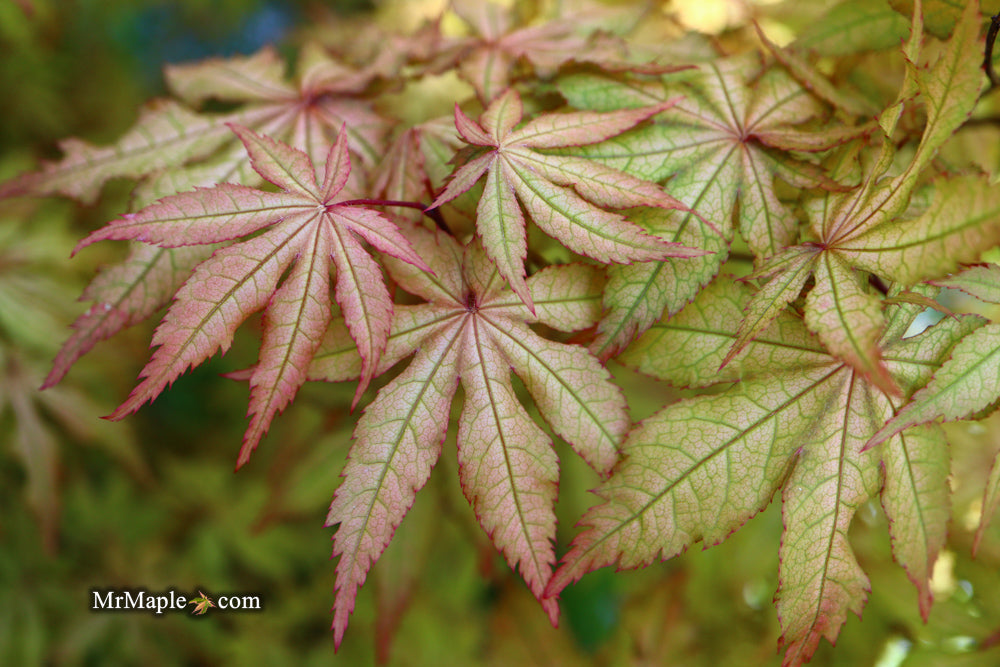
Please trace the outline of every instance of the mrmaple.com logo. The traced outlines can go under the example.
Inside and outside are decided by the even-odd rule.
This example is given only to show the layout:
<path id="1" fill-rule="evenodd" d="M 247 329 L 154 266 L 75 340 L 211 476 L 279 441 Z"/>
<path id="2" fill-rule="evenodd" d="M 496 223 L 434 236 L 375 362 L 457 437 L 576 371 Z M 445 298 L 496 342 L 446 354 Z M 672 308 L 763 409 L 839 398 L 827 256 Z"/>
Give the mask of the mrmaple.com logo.
<path id="1" fill-rule="evenodd" d="M 260 595 L 246 594 L 223 595 L 211 597 L 199 590 L 197 596 L 191 598 L 180 594 L 175 589 L 153 594 L 144 590 L 108 589 L 106 590 L 91 590 L 91 611 L 139 611 L 150 612 L 159 615 L 167 611 L 179 611 L 193 605 L 192 614 L 202 615 L 211 608 L 217 608 L 221 610 L 260 611 L 262 607 Z"/>

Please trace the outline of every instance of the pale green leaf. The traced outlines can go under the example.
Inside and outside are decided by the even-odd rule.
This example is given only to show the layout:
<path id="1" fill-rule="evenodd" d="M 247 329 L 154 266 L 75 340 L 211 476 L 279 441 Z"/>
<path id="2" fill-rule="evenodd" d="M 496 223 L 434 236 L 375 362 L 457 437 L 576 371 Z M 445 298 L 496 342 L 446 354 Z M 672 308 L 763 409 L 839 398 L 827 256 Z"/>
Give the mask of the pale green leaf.
<path id="1" fill-rule="evenodd" d="M 774 273 L 770 280 L 756 292 L 746 305 L 736 337 L 721 364 L 726 365 L 752 340 L 772 322 L 776 316 L 784 310 L 789 303 L 798 298 L 806 282 L 816 266 L 823 259 L 817 257 L 817 252 L 812 248 L 795 247 L 785 251 L 772 258 L 758 273 Z"/>
<path id="2" fill-rule="evenodd" d="M 888 520 L 894 558 L 904 568 L 917 589 L 921 615 L 926 623 L 933 598 L 930 586 L 934 563 L 946 539 L 948 522 L 950 518 L 950 491 L 948 480 L 950 465 L 947 443 L 940 427 L 924 426 L 906 430 L 889 439 L 882 447 L 882 460 L 885 471 L 885 482 L 881 497 L 882 505 Z"/>
<path id="3" fill-rule="evenodd" d="M 804 432 L 811 428 L 807 416 L 821 413 L 834 397 L 837 385 L 830 377 L 840 374 L 836 365 L 827 365 L 804 372 L 774 375 L 766 380 L 741 382 L 738 391 L 692 399 L 669 406 L 644 422 L 630 434 L 623 446 L 625 457 L 610 479 L 595 491 L 604 502 L 588 511 L 580 522 L 584 529 L 575 539 L 546 594 L 555 595 L 586 572 L 613 563 L 626 568 L 642 566 L 677 555 L 699 540 L 711 545 L 720 542 L 766 505 L 778 486 Z"/>
<path id="4" fill-rule="evenodd" d="M 1000 394 L 1000 325 L 989 324 L 968 335 L 954 347 L 951 357 L 937 370 L 929 384 L 915 394 L 910 402 L 892 419 L 873 436 L 868 446 L 873 447 L 909 427 L 942 418 L 946 421 L 966 418 L 993 403 Z"/>
<path id="5" fill-rule="evenodd" d="M 879 341 L 885 327 L 885 319 L 881 309 L 881 300 L 876 296 L 868 293 L 860 281 L 860 276 L 835 254 L 827 252 L 821 255 L 816 264 L 816 284 L 807 297 L 805 308 L 805 321 L 808 328 L 816 334 L 831 353 L 850 364 L 881 389 L 890 394 L 898 395 L 902 392 L 891 377 L 882 358 Z"/>
<path id="6" fill-rule="evenodd" d="M 874 393 L 872 387 L 845 369 L 840 375 L 837 391 L 829 395 L 830 405 L 808 436 L 795 467 L 784 488 L 782 499 L 784 530 L 780 552 L 780 583 L 775 598 L 783 633 L 779 644 L 786 649 L 782 665 L 801 665 L 809 660 L 823 637 L 834 643 L 850 611 L 860 615 L 870 589 L 869 581 L 857 562 L 849 543 L 848 532 L 853 516 L 864 502 L 879 492 L 880 477 L 875 453 L 861 451 L 867 438 L 880 425 L 877 419 L 891 409 L 885 397 Z"/>
<path id="7" fill-rule="evenodd" d="M 990 263 L 971 267 L 948 277 L 934 280 L 933 284 L 942 287 L 957 289 L 985 302 L 1000 304 L 1000 266 Z"/>
<path id="8" fill-rule="evenodd" d="M 171 92 L 188 104 L 197 105 L 209 99 L 215 99 L 230 102 L 265 102 L 284 97 L 294 98 L 298 92 L 285 81 L 285 63 L 273 47 L 266 47 L 249 56 L 237 56 L 230 58 L 210 58 L 193 64 L 169 65 L 164 68 L 164 78 Z"/>
<path id="9" fill-rule="evenodd" d="M 726 185 L 739 176 L 735 165 L 730 162 L 714 164 L 707 160 L 677 174 L 671 181 L 671 192 L 692 209 L 698 210 L 705 219 L 711 220 L 720 233 L 707 227 L 702 220 L 690 212 L 645 208 L 630 213 L 628 218 L 654 236 L 689 247 L 698 247 L 713 253 L 681 260 L 670 259 L 660 262 L 646 262 L 608 267 L 608 285 L 604 295 L 604 306 L 607 311 L 598 328 L 598 334 L 590 349 L 604 360 L 615 355 L 664 314 L 673 314 L 685 306 L 717 273 L 726 258 L 734 230 L 730 220 L 736 193 Z"/>
<path id="10" fill-rule="evenodd" d="M 977 261 L 982 252 L 1000 243 L 1000 190 L 981 177 L 966 176 L 938 180 L 935 186 L 934 198 L 928 210 L 915 219 L 888 221 L 837 243 L 836 250 L 853 265 L 908 285 L 924 279 L 942 277 L 961 264 Z"/>
<path id="11" fill-rule="evenodd" d="M 677 314 L 663 319 L 652 327 L 618 358 L 622 362 L 634 366 L 640 371 L 683 387 L 701 387 L 721 382 L 740 381 L 773 373 L 830 363 L 829 356 L 803 326 L 801 319 L 788 312 L 779 313 L 730 363 L 720 368 L 737 335 L 737 326 L 752 295 L 752 290 L 744 284 L 720 277 L 703 290 L 693 302 Z"/>
<path id="12" fill-rule="evenodd" d="M 897 12 L 884 4 L 865 0 L 850 0 L 836 5 L 819 20 L 807 26 L 798 36 L 794 46 L 814 51 L 822 56 L 842 56 L 862 51 L 895 48 L 907 36 L 909 25 L 907 20 Z"/>
<path id="13" fill-rule="evenodd" d="M 964 0 L 922 0 L 924 19 L 927 25 L 927 30 L 936 37 L 940 39 L 945 39 L 949 37 L 960 19 L 965 5 L 974 3 Z M 905 16 L 911 16 L 914 10 L 914 0 L 889 0 L 890 6 Z M 983 11 L 994 14 L 1000 11 L 1000 3 L 995 0 L 983 0 Z"/>
<path id="14" fill-rule="evenodd" d="M 896 330 L 898 334 L 884 348 L 883 357 L 892 375 L 907 395 L 925 386 L 935 372 L 949 357 L 954 347 L 964 338 L 987 323 L 985 319 L 975 315 L 961 315 L 953 317 L 946 317 L 918 335 L 908 338 L 900 338 L 906 329 Z M 888 329 L 885 338 L 890 338 Z"/>

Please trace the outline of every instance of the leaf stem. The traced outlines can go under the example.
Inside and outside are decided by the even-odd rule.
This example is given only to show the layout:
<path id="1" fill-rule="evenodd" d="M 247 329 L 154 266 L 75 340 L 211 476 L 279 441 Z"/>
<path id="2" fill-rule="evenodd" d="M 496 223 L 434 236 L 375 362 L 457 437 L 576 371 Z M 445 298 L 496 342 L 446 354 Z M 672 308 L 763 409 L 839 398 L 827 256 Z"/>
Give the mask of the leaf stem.
<path id="1" fill-rule="evenodd" d="M 434 222 L 440 230 L 450 235 L 453 235 L 443 218 L 439 209 L 427 209 L 424 204 L 417 202 L 394 200 L 370 199 L 355 199 L 335 203 L 338 205 L 343 205 L 347 206 L 356 205 L 395 206 L 411 208 L 419 210 L 426 216 Z"/>
<path id="2" fill-rule="evenodd" d="M 985 53 L 984 58 L 983 67 L 990 81 L 990 90 L 1000 86 L 1000 76 L 998 76 L 993 66 L 993 50 L 1000 27 L 1000 13 L 991 17 L 991 21 L 986 38 Z"/>

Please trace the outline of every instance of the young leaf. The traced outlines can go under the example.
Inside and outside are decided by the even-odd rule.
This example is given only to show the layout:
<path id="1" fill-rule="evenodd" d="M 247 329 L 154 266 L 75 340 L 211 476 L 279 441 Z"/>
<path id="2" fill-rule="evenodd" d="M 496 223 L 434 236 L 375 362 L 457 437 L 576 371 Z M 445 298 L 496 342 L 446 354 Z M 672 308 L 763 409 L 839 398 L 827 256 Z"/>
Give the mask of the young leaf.
<path id="1" fill-rule="evenodd" d="M 885 483 L 881 496 L 882 505 L 888 519 L 894 557 L 907 572 L 909 578 L 917 589 L 919 609 L 926 623 L 933 598 L 930 586 L 934 563 L 946 539 L 951 507 L 948 480 L 950 464 L 947 442 L 940 427 L 928 426 L 906 430 L 885 444 L 882 450 Z"/>
<path id="2" fill-rule="evenodd" d="M 756 336 L 746 345 L 747 349 L 742 355 L 729 352 L 741 332 L 732 330 L 732 323 L 743 318 L 743 309 L 748 300 L 745 288 L 733 289 L 729 281 L 720 279 L 709 284 L 692 303 L 675 315 L 666 316 L 654 325 L 619 356 L 618 360 L 643 372 L 681 387 L 704 387 L 723 382 L 739 381 L 745 377 L 760 375 L 774 369 L 792 366 L 821 365 L 828 363 L 828 354 L 809 332 L 803 330 L 801 319 L 788 312 L 781 312 Z M 752 304 L 759 292 L 749 299 Z"/>
<path id="3" fill-rule="evenodd" d="M 995 246 L 1000 235 L 1000 192 L 983 177 L 967 176 L 939 180 L 935 185 L 933 202 L 926 212 L 914 219 L 890 220 L 837 243 L 838 253 L 855 266 L 906 284 L 932 278 L 941 278 L 961 264 L 977 261 L 983 251 Z"/>
<path id="4" fill-rule="evenodd" d="M 881 356 L 879 340 L 885 325 L 880 299 L 866 291 L 857 273 L 853 272 L 844 260 L 835 254 L 827 252 L 818 257 L 815 274 L 816 284 L 807 297 L 805 307 L 805 322 L 807 327 L 816 334 L 832 354 L 846 361 L 887 394 L 901 395 L 901 391 L 891 378 Z"/>
<path id="5" fill-rule="evenodd" d="M 982 251 L 995 244 L 1000 222 L 996 196 L 983 178 L 971 177 L 939 178 L 934 202 L 923 217 L 902 219 L 920 174 L 941 146 L 968 115 L 976 102 L 982 76 L 972 58 L 977 22 L 977 12 L 973 3 L 964 13 L 962 23 L 933 67 L 918 71 L 911 61 L 898 100 L 881 118 L 886 135 L 881 154 L 862 185 L 848 194 L 831 194 L 806 206 L 813 218 L 812 228 L 820 242 L 804 244 L 801 252 L 820 250 L 813 266 L 816 285 L 806 299 L 806 322 L 831 352 L 854 367 L 888 394 L 900 395 L 900 390 L 886 369 L 878 339 L 884 323 L 879 298 L 868 292 L 864 276 L 855 272 L 858 268 L 907 285 L 922 279 L 936 277 L 961 262 L 976 259 Z M 919 89 L 929 112 L 919 147 L 901 175 L 893 178 L 882 178 L 892 163 L 893 151 L 891 137 L 900 109 L 895 111 L 910 88 Z M 743 327 L 747 334 L 759 329 L 772 303 L 753 303 Z M 913 34 L 903 53 L 913 59 L 920 48 L 920 13 L 914 17 Z M 765 284 L 762 293 L 788 296 L 779 281 L 774 287 Z M 796 255 L 796 248 L 781 253 L 777 259 Z M 781 273 L 771 282 L 784 280 Z M 841 164 L 842 169 L 850 168 L 850 162 Z"/>
<path id="6" fill-rule="evenodd" d="M 895 48 L 908 35 L 908 21 L 897 12 L 883 3 L 873 3 L 866 0 L 848 0 L 833 7 L 818 21 L 805 27 L 797 37 L 794 46 L 826 56 L 835 56 L 851 54 L 861 51 Z"/>
<path id="7" fill-rule="evenodd" d="M 889 408 L 883 396 L 880 401 L 870 386 L 855 373 L 839 373 L 839 386 L 810 437 L 803 438 L 805 447 L 784 487 L 782 498 L 784 530 L 780 552 L 780 582 L 776 597 L 777 610 L 783 633 L 778 645 L 785 648 L 784 665 L 799 665 L 809 660 L 822 637 L 834 643 L 849 611 L 860 615 L 871 586 L 850 548 L 847 533 L 852 519 L 859 506 L 879 491 L 878 453 L 861 453 L 866 435 L 876 428 Z"/>
<path id="8" fill-rule="evenodd" d="M 570 249 L 603 262 L 625 263 L 705 254 L 701 251 L 654 238 L 607 209 L 647 206 L 689 210 L 658 186 L 589 160 L 572 156 L 547 153 L 543 150 L 598 142 L 613 137 L 674 105 L 674 100 L 645 108 L 606 113 L 580 112 L 537 116 L 517 130 L 523 116 L 522 100 L 516 91 L 510 89 L 491 103 L 477 123 L 455 108 L 456 128 L 467 143 L 487 150 L 456 170 L 449 184 L 430 207 L 437 207 L 466 191 L 485 174 L 486 184 L 478 209 L 477 231 L 489 258 L 497 265 L 498 271 L 529 308 L 533 305 L 525 283 L 526 236 L 522 205 L 541 230 L 563 242 Z"/>
<path id="9" fill-rule="evenodd" d="M 338 645 L 346 628 L 358 589 L 364 582 L 372 563 L 380 556 L 439 456 L 453 397 L 460 380 L 466 393 L 458 430 L 460 478 L 465 493 L 486 533 L 541 601 L 554 561 L 555 516 L 553 511 L 559 468 L 548 437 L 529 417 L 515 397 L 510 378 L 511 368 L 524 382 L 544 418 L 594 469 L 606 476 L 617 457 L 617 447 L 628 426 L 624 400 L 605 369 L 582 348 L 544 340 L 524 324 L 535 319 L 508 289 L 476 243 L 466 248 L 460 274 L 453 260 L 463 252 L 451 237 L 414 232 L 415 243 L 435 272 L 416 291 L 430 303 L 399 307 L 393 323 L 393 333 L 406 330 L 397 340 L 416 356 L 404 372 L 382 389 L 359 421 L 349 459 L 328 516 L 328 525 L 341 524 L 334 538 L 334 555 L 339 555 L 333 625 Z M 538 318 L 561 330 L 594 323 L 601 284 L 584 275 L 597 272 L 590 266 L 551 267 L 527 280 Z M 411 285 L 399 272 L 413 273 L 399 262 L 389 261 L 390 270 L 404 288 Z M 563 320 L 560 316 L 572 302 L 580 305 L 573 317 Z M 558 611 L 553 601 L 542 601 L 553 621 Z"/>
<path id="10" fill-rule="evenodd" d="M 84 203 L 91 203 L 96 200 L 104 183 L 112 178 L 125 177 L 135 178 L 206 156 L 217 150 L 231 139 L 231 134 L 224 125 L 212 118 L 199 115 L 172 101 L 158 101 L 148 105 L 140 115 L 135 126 L 112 146 L 101 147 L 76 139 L 65 140 L 59 145 L 65 156 L 57 162 L 44 163 L 40 171 L 28 173 L 0 185 L 0 198 L 29 195 L 35 196 L 62 195 L 77 199 Z M 244 122 L 257 119 L 243 118 Z"/>
<path id="11" fill-rule="evenodd" d="M 798 246 L 788 249 L 775 256 L 763 267 L 747 278 L 752 278 L 772 275 L 771 279 L 759 289 L 747 304 L 736 338 L 720 366 L 725 366 L 734 357 L 751 341 L 767 328 L 771 321 L 793 301 L 798 298 L 807 280 L 815 269 L 819 254 L 815 248 Z"/>
<path id="12" fill-rule="evenodd" d="M 120 419 L 154 398 L 188 368 L 201 363 L 220 348 L 226 351 L 240 322 L 266 305 L 263 339 L 259 362 L 250 379 L 250 422 L 236 467 L 246 462 L 277 412 L 283 410 L 306 378 L 308 368 L 330 320 L 329 280 L 331 268 L 336 272 L 335 295 L 363 359 L 358 397 L 372 378 L 388 337 L 392 305 L 378 266 L 365 251 L 361 241 L 423 269 L 427 267 L 392 223 L 375 211 L 337 200 L 351 172 L 346 133 L 341 133 L 322 167 L 316 168 L 305 153 L 241 127 L 233 126 L 259 175 L 283 190 L 276 194 L 230 183 L 171 196 L 92 233 L 79 247 L 105 239 L 134 239 L 169 247 L 218 243 L 263 232 L 217 251 L 184 284 L 152 340 L 157 349 L 141 374 L 142 381 L 110 418 Z"/>

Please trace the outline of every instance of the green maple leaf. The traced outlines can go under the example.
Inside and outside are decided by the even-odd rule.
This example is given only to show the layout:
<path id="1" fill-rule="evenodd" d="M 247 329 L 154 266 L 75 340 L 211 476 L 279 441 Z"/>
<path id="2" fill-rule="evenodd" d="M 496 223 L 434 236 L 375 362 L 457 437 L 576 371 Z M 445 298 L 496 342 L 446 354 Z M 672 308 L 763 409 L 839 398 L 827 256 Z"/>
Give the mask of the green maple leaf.
<path id="1" fill-rule="evenodd" d="M 724 278 L 701 293 L 690 306 L 650 329 L 625 356 L 643 371 L 685 386 L 701 386 L 737 379 L 741 380 L 721 393 L 681 401 L 644 420 L 625 440 L 622 460 L 597 492 L 603 502 L 586 513 L 579 533 L 545 594 L 552 597 L 586 572 L 610 564 L 632 568 L 677 555 L 697 541 L 710 545 L 720 542 L 768 504 L 780 490 L 784 521 L 777 600 L 786 664 L 797 665 L 808 660 L 822 636 L 834 641 L 849 611 L 860 613 L 867 596 L 869 581 L 853 556 L 846 534 L 852 517 L 863 502 L 879 496 L 889 520 L 894 555 L 916 586 L 925 619 L 932 599 L 929 584 L 932 566 L 945 538 L 948 516 L 948 455 L 941 431 L 935 428 L 920 427 L 896 433 L 876 450 L 865 446 L 902 401 L 882 392 L 850 365 L 828 354 L 795 315 L 785 311 L 718 376 L 715 372 L 736 334 L 736 324 L 750 290 Z M 910 390 L 923 385 L 961 339 L 984 323 L 977 317 L 948 318 L 916 337 L 901 337 L 922 306 L 905 303 L 888 307 L 889 326 L 881 342 L 893 381 Z"/>
<path id="2" fill-rule="evenodd" d="M 110 418 L 119 420 L 154 398 L 188 368 L 229 347 L 237 327 L 253 312 L 265 308 L 265 321 L 260 359 L 250 378 L 250 420 L 237 465 L 243 465 L 266 432 L 275 414 L 285 408 L 307 377 L 307 370 L 331 319 L 330 273 L 336 273 L 335 297 L 345 315 L 363 361 L 356 401 L 373 376 L 389 333 L 392 304 L 379 267 L 362 243 L 427 269 L 394 224 L 379 213 L 342 197 L 351 170 L 346 133 L 341 132 L 323 163 L 314 163 L 306 153 L 238 126 L 232 126 L 261 177 L 282 189 L 278 192 L 268 192 L 241 185 L 225 184 L 173 195 L 97 230 L 79 244 L 78 248 L 100 240 L 139 240 L 167 247 L 213 244 L 249 237 L 220 249 L 199 265 L 181 288 L 152 341 L 157 348 L 141 373 L 142 381 Z"/>
<path id="3" fill-rule="evenodd" d="M 675 104 L 675 100 L 638 109 L 605 113 L 583 112 L 539 115 L 518 128 L 524 115 L 519 93 L 509 89 L 490 104 L 476 123 L 455 107 L 455 124 L 463 140 L 478 150 L 470 160 L 456 169 L 445 189 L 430 206 L 435 208 L 459 196 L 485 175 L 485 188 L 478 205 L 477 232 L 489 257 L 496 265 L 500 274 L 531 309 L 533 303 L 525 282 L 526 232 L 522 206 L 541 229 L 576 252 L 603 262 L 632 262 L 701 255 L 705 252 L 652 237 L 610 210 L 641 206 L 688 209 L 657 185 L 590 160 L 545 150 L 599 142 L 633 127 Z"/>
<path id="4" fill-rule="evenodd" d="M 29 220 L 20 222 L 0 215 L 0 421 L 4 424 L 2 442 L 4 454 L 14 456 L 24 473 L 23 490 L 26 503 L 38 522 L 38 534 L 47 552 L 55 555 L 59 543 L 61 511 L 61 469 L 64 464 L 60 451 L 62 443 L 85 443 L 99 446 L 135 472 L 143 469 L 127 431 L 106 431 L 92 416 L 101 409 L 91 394 L 71 383 L 44 394 L 38 391 L 47 358 L 51 356 L 61 335 L 60 321 L 73 309 L 69 295 L 75 287 L 68 271 L 60 268 L 72 242 L 65 228 L 35 211 Z"/>
<path id="5" fill-rule="evenodd" d="M 387 262 L 393 276 L 403 288 L 427 300 L 422 306 L 397 306 L 383 364 L 417 353 L 405 370 L 380 391 L 357 424 L 348 463 L 328 515 L 328 525 L 340 524 L 334 539 L 334 555 L 339 556 L 333 626 L 339 645 L 357 594 L 373 562 L 381 555 L 440 454 L 453 399 L 461 381 L 465 398 L 458 429 L 459 470 L 462 487 L 484 530 L 540 600 L 554 563 L 555 513 L 558 463 L 549 438 L 530 418 L 516 398 L 510 378 L 511 368 L 523 381 L 545 421 L 597 471 L 606 475 L 617 458 L 617 447 L 629 425 L 624 399 L 599 361 L 581 347 L 545 340 L 526 326 L 536 321 L 567 332 L 592 325 L 597 319 L 602 276 L 592 265 L 551 266 L 526 281 L 535 307 L 533 315 L 506 286 L 477 242 L 463 249 L 448 235 L 413 232 L 412 240 L 435 273 L 426 275 L 396 261 Z M 357 356 L 344 339 L 343 325 L 334 325 L 313 364 L 311 379 L 343 380 L 357 373 Z M 556 604 L 542 602 L 553 621 L 557 614 Z"/>
<path id="6" fill-rule="evenodd" d="M 645 227 L 658 237 L 715 252 L 682 263 L 658 262 L 611 268 L 605 302 L 608 313 L 602 321 L 592 349 L 603 358 L 612 357 L 666 312 L 677 313 L 718 271 L 728 253 L 733 231 L 731 222 L 735 217 L 744 238 L 758 257 L 769 256 L 795 241 L 799 222 L 775 192 L 775 177 L 798 186 L 840 189 L 818 166 L 793 157 L 788 151 L 822 151 L 842 143 L 862 130 L 798 127 L 822 115 L 824 109 L 809 92 L 778 68 L 761 73 L 754 59 L 743 57 L 699 65 L 699 69 L 658 79 L 600 75 L 581 75 L 561 79 L 560 90 L 574 106 L 602 110 L 621 107 L 657 104 L 681 95 L 681 99 L 654 123 L 598 145 L 579 149 L 587 157 L 655 182 L 670 178 L 670 192 L 722 231 L 720 235 L 687 211 L 680 210 L 642 218 Z"/>

